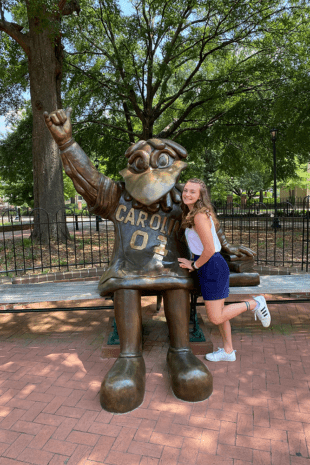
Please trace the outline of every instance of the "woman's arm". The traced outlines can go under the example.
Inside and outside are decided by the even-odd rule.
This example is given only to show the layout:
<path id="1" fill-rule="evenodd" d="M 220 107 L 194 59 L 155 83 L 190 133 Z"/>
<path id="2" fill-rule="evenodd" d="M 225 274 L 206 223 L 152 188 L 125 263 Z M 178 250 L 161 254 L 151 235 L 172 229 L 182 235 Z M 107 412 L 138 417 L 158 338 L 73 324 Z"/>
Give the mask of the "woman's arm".
<path id="1" fill-rule="evenodd" d="M 206 214 L 202 213 L 197 213 L 194 218 L 195 229 L 203 245 L 204 249 L 200 257 L 196 262 L 197 267 L 200 267 L 206 263 L 211 257 L 215 253 L 215 249 L 214 242 L 211 230 L 211 220 Z"/>
<path id="2" fill-rule="evenodd" d="M 207 262 L 215 252 L 215 248 L 212 234 L 211 229 L 211 221 L 206 214 L 202 213 L 197 213 L 194 218 L 195 229 L 203 245 L 204 249 L 199 259 L 195 262 L 197 267 L 199 268 Z M 180 267 L 190 269 L 188 270 L 192 271 L 192 261 L 182 258 L 178 259 Z"/>

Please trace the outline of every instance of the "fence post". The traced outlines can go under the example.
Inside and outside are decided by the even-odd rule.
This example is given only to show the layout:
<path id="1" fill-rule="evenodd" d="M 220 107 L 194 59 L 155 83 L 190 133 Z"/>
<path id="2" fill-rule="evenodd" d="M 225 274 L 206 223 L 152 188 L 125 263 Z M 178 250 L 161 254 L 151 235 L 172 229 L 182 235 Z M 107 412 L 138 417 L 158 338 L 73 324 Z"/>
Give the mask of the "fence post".
<path id="1" fill-rule="evenodd" d="M 246 207 L 247 197 L 247 196 L 243 194 L 242 196 L 241 194 L 241 208 L 245 208 Z"/>
<path id="2" fill-rule="evenodd" d="M 102 218 L 100 216 L 96 215 L 96 231 L 99 232 L 99 223 L 102 222 Z"/>

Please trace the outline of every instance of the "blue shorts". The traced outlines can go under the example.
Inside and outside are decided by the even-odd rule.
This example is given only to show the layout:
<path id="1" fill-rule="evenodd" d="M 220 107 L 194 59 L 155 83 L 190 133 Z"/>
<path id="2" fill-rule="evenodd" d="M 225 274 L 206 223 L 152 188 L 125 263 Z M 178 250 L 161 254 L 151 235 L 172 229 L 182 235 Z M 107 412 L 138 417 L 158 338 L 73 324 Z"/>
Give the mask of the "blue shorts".
<path id="1" fill-rule="evenodd" d="M 225 260 L 219 252 L 213 255 L 209 260 L 197 270 L 202 295 L 204 300 L 208 301 L 211 300 L 217 300 L 227 298 L 229 294 L 229 268 Z M 200 257 L 195 255 L 195 261 Z"/>

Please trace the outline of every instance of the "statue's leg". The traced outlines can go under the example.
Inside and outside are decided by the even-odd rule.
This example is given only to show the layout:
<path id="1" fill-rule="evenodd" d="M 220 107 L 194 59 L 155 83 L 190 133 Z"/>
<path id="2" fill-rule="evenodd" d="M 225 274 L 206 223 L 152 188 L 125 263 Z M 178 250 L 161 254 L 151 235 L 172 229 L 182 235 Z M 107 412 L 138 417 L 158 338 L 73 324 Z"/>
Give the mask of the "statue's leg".
<path id="1" fill-rule="evenodd" d="M 114 292 L 114 300 L 115 316 L 120 342 L 120 355 L 112 367 L 103 380 L 100 391 L 100 402 L 102 407 L 106 410 L 115 413 L 123 413 L 128 412 L 136 408 L 142 403 L 145 389 L 145 364 L 142 355 L 142 327 L 141 304 L 141 295 L 139 291 L 135 290 L 126 290 L 122 289 Z"/>
<path id="2" fill-rule="evenodd" d="M 201 401 L 206 399 L 211 395 L 213 388 L 213 379 L 211 374 L 205 365 L 198 358 L 194 356 L 189 346 L 189 317 L 190 313 L 189 292 L 183 288 L 178 290 L 170 290 L 164 292 L 164 303 L 165 313 L 169 330 L 170 346 L 167 356 L 167 361 L 171 379 L 172 390 L 177 397 L 183 400 L 193 402 Z"/>

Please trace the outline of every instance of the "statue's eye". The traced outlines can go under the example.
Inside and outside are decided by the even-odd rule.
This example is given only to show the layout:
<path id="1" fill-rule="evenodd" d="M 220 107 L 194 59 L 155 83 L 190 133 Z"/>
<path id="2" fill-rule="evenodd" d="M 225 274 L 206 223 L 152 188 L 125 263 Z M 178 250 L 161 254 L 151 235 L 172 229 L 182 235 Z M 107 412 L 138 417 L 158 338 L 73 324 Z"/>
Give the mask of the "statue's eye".
<path id="1" fill-rule="evenodd" d="M 166 153 L 161 153 L 159 157 L 158 158 L 157 164 L 158 168 L 164 168 L 169 167 L 172 161 L 171 157 Z"/>
<path id="2" fill-rule="evenodd" d="M 142 150 L 139 150 L 135 152 L 130 156 L 128 161 L 131 168 L 135 171 L 140 173 L 148 169 L 149 165 L 149 155 L 146 151 Z"/>
<path id="3" fill-rule="evenodd" d="M 176 158 L 176 155 L 173 150 L 168 147 L 167 147 L 163 150 L 156 150 L 152 152 L 150 159 L 151 166 L 155 169 L 164 169 L 171 166 Z"/>
<path id="4" fill-rule="evenodd" d="M 132 166 L 136 171 L 141 172 L 145 170 L 145 164 L 144 160 L 140 157 L 137 157 L 132 164 Z"/>

